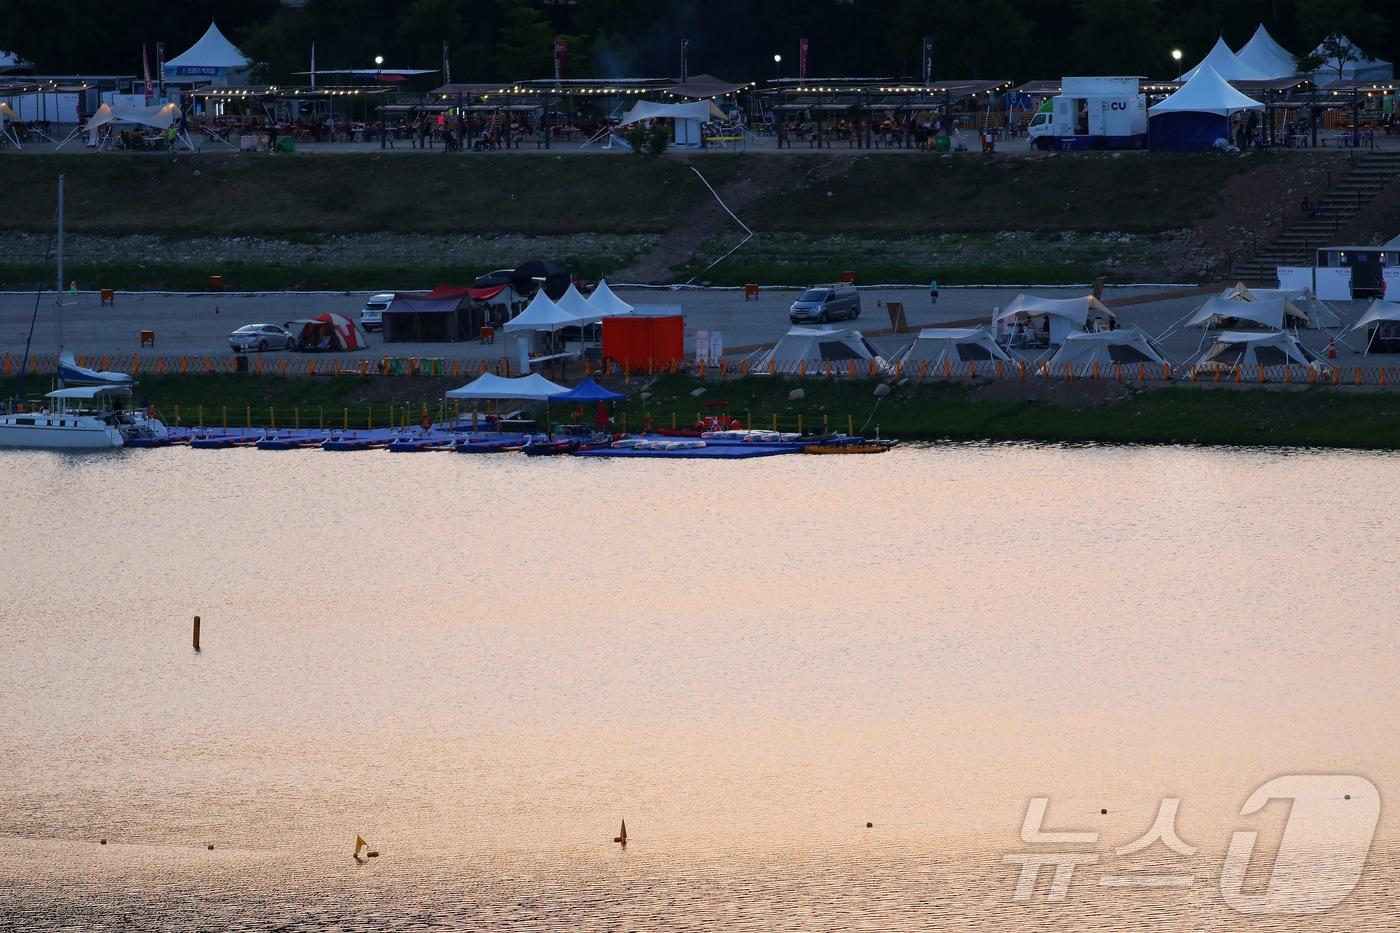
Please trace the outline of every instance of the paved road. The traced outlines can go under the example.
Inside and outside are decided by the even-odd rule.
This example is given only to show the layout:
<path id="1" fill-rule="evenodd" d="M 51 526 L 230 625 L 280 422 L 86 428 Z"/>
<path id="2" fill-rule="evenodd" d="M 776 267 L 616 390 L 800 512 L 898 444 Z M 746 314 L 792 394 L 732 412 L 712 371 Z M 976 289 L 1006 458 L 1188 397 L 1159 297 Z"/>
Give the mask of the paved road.
<path id="1" fill-rule="evenodd" d="M 97 294 L 83 292 L 65 306 L 65 345 L 80 355 L 137 353 L 141 329 L 155 329 L 158 353 L 170 355 L 227 355 L 227 333 L 242 324 L 286 321 L 332 310 L 356 319 L 365 295 L 270 295 L 118 295 L 114 306 L 101 307 Z M 745 301 L 740 291 L 639 289 L 617 288 L 619 295 L 636 306 L 680 306 L 686 316 L 687 346 L 693 348 L 695 330 L 719 330 L 728 349 L 774 342 L 789 326 L 785 312 L 796 293 L 790 290 L 762 290 L 757 301 Z M 916 326 L 989 319 L 993 309 L 1005 306 L 1018 292 L 1010 289 L 944 289 L 936 306 L 930 304 L 926 290 L 864 290 L 862 316 L 857 326 L 868 332 L 889 328 L 884 302 L 902 301 L 910 323 Z M 370 334 L 367 350 L 341 355 L 341 359 L 418 356 L 457 359 L 499 358 L 508 352 L 502 336 L 492 347 L 476 343 L 383 343 L 379 334 Z M 1120 322 L 1159 337 L 1202 302 L 1201 296 L 1126 305 L 1118 310 Z M 22 355 L 34 305 L 33 295 L 0 294 L 0 352 Z M 57 340 L 52 295 L 40 301 L 40 315 L 34 338 L 34 352 L 53 353 Z M 1178 361 L 1192 354 L 1202 342 L 1201 331 L 1179 331 L 1163 343 L 1164 352 Z M 1156 288 L 1109 288 L 1104 295 L 1108 301 L 1164 291 Z M 1316 352 L 1325 349 L 1329 334 L 1320 330 L 1303 331 L 1302 342 Z M 1347 325 L 1365 309 L 1365 301 L 1335 304 Z M 877 336 L 872 339 L 884 351 L 900 345 L 907 337 Z M 1084 293 L 1082 289 L 1039 289 L 1035 292 L 1051 298 Z M 1371 365 L 1400 365 L 1400 358 L 1372 356 Z M 1360 338 L 1351 340 L 1358 351 L 1364 348 Z"/>

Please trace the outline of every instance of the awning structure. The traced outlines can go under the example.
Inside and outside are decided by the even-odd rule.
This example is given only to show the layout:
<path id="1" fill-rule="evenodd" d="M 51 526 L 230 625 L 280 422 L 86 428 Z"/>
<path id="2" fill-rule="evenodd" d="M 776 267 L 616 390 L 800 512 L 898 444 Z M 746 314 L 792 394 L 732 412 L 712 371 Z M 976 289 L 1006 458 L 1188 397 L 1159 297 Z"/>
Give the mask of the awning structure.
<path id="1" fill-rule="evenodd" d="M 546 401 L 566 393 L 569 389 L 554 383 L 537 373 L 514 378 L 502 377 L 487 373 L 468 384 L 445 393 L 447 398 L 460 399 L 516 399 L 538 401 Z"/>
<path id="2" fill-rule="evenodd" d="M 173 103 L 149 107 L 115 107 L 103 102 L 83 127 L 83 131 L 90 133 L 107 124 L 120 122 L 143 125 L 163 130 L 179 119 L 180 112 L 177 106 Z"/>
<path id="3" fill-rule="evenodd" d="M 662 118 L 677 120 L 693 120 L 703 122 L 711 120 L 713 105 L 710 101 L 704 100 L 680 104 L 666 104 L 643 100 L 637 102 L 621 119 L 619 126 L 625 126 L 644 120 Z"/>
<path id="4" fill-rule="evenodd" d="M 1227 298 L 1221 295 L 1211 295 L 1186 322 L 1184 326 L 1214 328 L 1226 326 L 1232 321 L 1244 321 L 1274 330 L 1283 330 L 1285 326 L 1286 311 L 1284 298 L 1276 296 L 1245 301 Z M 1301 322 L 1306 326 L 1306 315 Z"/>

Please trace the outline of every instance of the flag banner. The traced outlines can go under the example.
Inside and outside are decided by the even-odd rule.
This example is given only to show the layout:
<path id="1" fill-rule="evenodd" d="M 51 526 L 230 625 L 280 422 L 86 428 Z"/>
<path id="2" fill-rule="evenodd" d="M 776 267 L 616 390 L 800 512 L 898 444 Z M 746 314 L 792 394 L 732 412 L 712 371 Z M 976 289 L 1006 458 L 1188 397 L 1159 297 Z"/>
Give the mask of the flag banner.
<path id="1" fill-rule="evenodd" d="M 809 42 L 807 38 L 802 38 L 799 42 L 799 73 L 798 77 L 805 80 L 807 71 L 808 52 Z"/>
<path id="2" fill-rule="evenodd" d="M 567 47 L 567 41 L 561 38 L 556 38 L 554 42 L 554 75 L 556 82 L 562 78 L 563 63 Z"/>
<path id="3" fill-rule="evenodd" d="M 933 38 L 925 36 L 923 40 L 923 78 L 926 86 L 931 83 L 933 72 Z"/>

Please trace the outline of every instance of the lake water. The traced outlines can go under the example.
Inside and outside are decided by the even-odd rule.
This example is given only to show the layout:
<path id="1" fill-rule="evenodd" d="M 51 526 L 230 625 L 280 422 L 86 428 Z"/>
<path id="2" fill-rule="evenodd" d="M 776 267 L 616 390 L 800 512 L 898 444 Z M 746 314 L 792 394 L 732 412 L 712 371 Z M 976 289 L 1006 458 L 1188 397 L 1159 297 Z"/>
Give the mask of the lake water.
<path id="1" fill-rule="evenodd" d="M 718 463 L 174 449 L 79 457 L 15 452 L 0 457 L 0 525 L 7 561 L 0 602 L 0 926 L 44 929 L 583 928 L 587 929 L 1218 928 L 1243 919 L 1221 900 L 1219 855 L 1237 827 L 1278 837 L 1287 804 L 1244 819 L 1240 806 L 1255 788 L 1281 773 L 1364 774 L 1386 795 L 1400 776 L 1396 542 L 1387 499 L 1400 484 L 1400 457 L 1361 453 L 949 444 L 863 458 L 789 457 Z M 1081 868 L 1063 901 L 1014 898 L 1022 819 L 1032 796 L 1049 797 L 1045 828 L 1098 832 L 1099 863 Z M 1399 874 L 1395 824 L 1384 807 L 1364 877 L 1348 898 L 1322 917 L 1248 917 L 1260 929 L 1390 929 Z M 1111 850 L 1145 835 L 1164 796 L 1181 798 L 1176 830 L 1200 851 L 1187 859 L 1159 845 L 1122 859 Z M 1126 891 L 1097 881 L 1109 869 L 1154 866 L 1192 871 L 1189 886 Z M 381 855 L 360 865 L 350 857 L 357 834 Z M 202 615 L 202 653 L 190 650 L 192 615 Z M 630 845 L 610 843 L 625 817 Z"/>

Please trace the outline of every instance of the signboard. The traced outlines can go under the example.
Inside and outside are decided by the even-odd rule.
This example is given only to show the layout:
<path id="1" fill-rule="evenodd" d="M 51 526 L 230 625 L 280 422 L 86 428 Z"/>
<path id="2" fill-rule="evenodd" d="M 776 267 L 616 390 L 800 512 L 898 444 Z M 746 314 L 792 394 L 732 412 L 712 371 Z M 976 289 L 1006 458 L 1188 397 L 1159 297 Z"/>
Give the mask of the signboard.
<path id="1" fill-rule="evenodd" d="M 1389 267 L 1383 270 L 1383 282 L 1382 298 L 1387 300 L 1400 301 L 1400 267 Z"/>
<path id="2" fill-rule="evenodd" d="M 1348 301 L 1352 299 L 1352 272 L 1350 268 L 1320 268 L 1316 269 L 1316 285 L 1314 292 L 1317 298 L 1324 300 L 1335 300 Z"/>
<path id="3" fill-rule="evenodd" d="M 219 75 L 220 68 L 212 66 L 176 66 L 173 70 L 177 76 L 197 76 L 214 77 Z M 171 70 L 167 67 L 167 71 Z"/>
<path id="4" fill-rule="evenodd" d="M 931 84 L 933 65 L 933 42 L 932 37 L 923 37 L 922 56 L 923 80 L 926 87 Z"/>
<path id="5" fill-rule="evenodd" d="M 719 331 L 711 331 L 709 337 L 709 355 L 707 359 L 708 364 L 717 365 L 721 362 L 724 355 L 722 333 Z"/>
<path id="6" fill-rule="evenodd" d="M 556 38 L 553 45 L 554 61 L 554 77 L 557 82 L 562 78 L 563 63 L 567 48 L 567 41 L 562 38 Z"/>
<path id="7" fill-rule="evenodd" d="M 695 335 L 696 343 L 695 359 L 697 363 L 708 363 L 710 355 L 710 335 L 708 330 L 697 330 Z"/>
<path id="8" fill-rule="evenodd" d="M 1291 267 L 1283 266 L 1276 269 L 1277 274 L 1278 288 L 1283 289 L 1304 289 L 1313 290 L 1313 270 L 1312 266 L 1304 267 Z"/>

